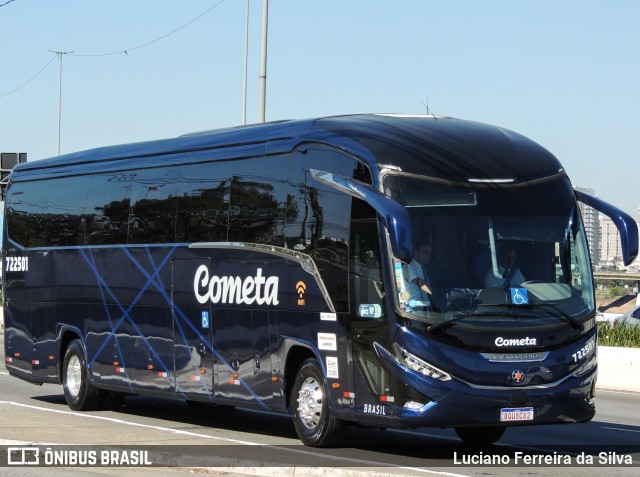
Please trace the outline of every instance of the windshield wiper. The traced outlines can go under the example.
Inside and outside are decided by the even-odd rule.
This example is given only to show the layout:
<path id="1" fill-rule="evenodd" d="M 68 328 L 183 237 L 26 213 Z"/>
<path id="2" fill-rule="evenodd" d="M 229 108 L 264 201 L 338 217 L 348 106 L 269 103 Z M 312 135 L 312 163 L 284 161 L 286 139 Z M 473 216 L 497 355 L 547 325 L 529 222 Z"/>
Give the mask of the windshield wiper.
<path id="1" fill-rule="evenodd" d="M 529 314 L 518 314 L 510 312 L 501 312 L 460 312 L 455 314 L 453 318 L 431 325 L 426 328 L 428 332 L 433 332 L 450 326 L 463 319 L 470 317 L 494 317 L 499 316 L 533 318 L 537 315 Z"/>
<path id="2" fill-rule="evenodd" d="M 582 324 L 577 321 L 570 315 L 564 311 L 557 307 L 557 303 L 544 303 L 535 305 L 536 306 L 543 307 L 547 307 L 556 312 L 553 316 L 558 318 L 562 318 L 566 322 L 570 324 L 573 329 L 578 330 L 583 330 Z"/>

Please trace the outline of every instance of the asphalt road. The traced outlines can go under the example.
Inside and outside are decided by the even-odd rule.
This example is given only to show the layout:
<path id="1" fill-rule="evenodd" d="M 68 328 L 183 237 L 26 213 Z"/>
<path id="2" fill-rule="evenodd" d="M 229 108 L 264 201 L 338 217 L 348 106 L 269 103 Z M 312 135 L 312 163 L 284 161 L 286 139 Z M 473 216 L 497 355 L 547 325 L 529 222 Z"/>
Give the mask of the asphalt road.
<path id="1" fill-rule="evenodd" d="M 190 408 L 182 402 L 156 398 L 128 397 L 123 406 L 116 411 L 77 413 L 67 408 L 60 385 L 35 386 L 9 376 L 4 367 L 0 367 L 0 454 L 16 453 L 16 447 L 37 446 L 42 460 L 57 458 L 59 464 L 74 463 L 71 459 L 94 459 L 99 462 L 103 452 L 115 451 L 106 462 L 129 463 L 129 467 L 6 467 L 7 457 L 0 457 L 0 475 L 115 475 L 168 476 L 198 473 L 209 475 L 313 476 L 450 475 L 511 475 L 525 472 L 529 475 L 584 475 L 586 471 L 595 471 L 599 475 L 637 475 L 640 467 L 640 394 L 599 391 L 597 397 L 597 416 L 589 423 L 559 426 L 530 426 L 509 429 L 498 444 L 482 448 L 471 448 L 462 444 L 451 430 L 430 429 L 412 430 L 388 430 L 348 428 L 344 447 L 318 450 L 301 446 L 289 417 L 267 413 L 225 408 Z M 163 468 L 134 465 L 139 457 Z M 4 342 L 0 336 L 0 347 L 4 363 Z M 45 456 L 45 449 L 53 451 Z"/>

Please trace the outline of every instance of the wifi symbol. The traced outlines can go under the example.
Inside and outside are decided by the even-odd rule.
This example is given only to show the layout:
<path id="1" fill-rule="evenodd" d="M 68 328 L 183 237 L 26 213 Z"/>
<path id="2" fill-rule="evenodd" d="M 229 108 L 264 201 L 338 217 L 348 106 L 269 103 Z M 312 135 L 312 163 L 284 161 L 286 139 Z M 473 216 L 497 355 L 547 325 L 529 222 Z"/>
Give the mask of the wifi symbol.
<path id="1" fill-rule="evenodd" d="M 296 289 L 301 299 L 306 289 L 306 285 L 305 284 L 303 281 L 299 281 L 296 285 Z"/>

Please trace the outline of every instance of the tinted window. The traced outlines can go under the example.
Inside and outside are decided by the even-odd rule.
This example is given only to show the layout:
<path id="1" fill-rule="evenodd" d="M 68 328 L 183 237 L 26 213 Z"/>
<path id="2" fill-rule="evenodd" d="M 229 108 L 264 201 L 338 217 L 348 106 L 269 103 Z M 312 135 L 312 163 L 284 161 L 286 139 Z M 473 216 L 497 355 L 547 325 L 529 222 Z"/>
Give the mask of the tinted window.
<path id="1" fill-rule="evenodd" d="M 88 181 L 83 177 L 72 177 L 52 180 L 46 183 L 50 192 L 49 196 L 47 214 L 47 246 L 75 246 L 84 244 L 85 236 L 85 223 L 84 216 L 88 191 Z"/>
<path id="2" fill-rule="evenodd" d="M 326 260 L 347 267 L 347 248 L 351 203 L 351 197 L 313 179 L 309 171 L 313 169 L 331 172 L 350 178 L 354 176 L 358 164 L 354 159 L 334 151 L 317 148 L 293 153 L 289 176 L 291 194 L 288 199 L 285 235 L 288 247 L 304 251 L 321 260 Z"/>
<path id="3" fill-rule="evenodd" d="M 168 243 L 175 242 L 179 186 L 179 174 L 177 168 L 163 168 L 138 171 L 133 179 L 129 223 L 129 243 Z"/>
<path id="4" fill-rule="evenodd" d="M 88 205 L 86 209 L 86 233 L 85 242 L 92 245 L 109 244 L 127 244 L 127 236 L 129 213 L 129 200 L 131 191 L 133 174 L 124 172 L 95 175 L 81 180 L 88 181 Z"/>
<path id="5" fill-rule="evenodd" d="M 179 173 L 176 184 L 177 208 L 176 242 L 204 242 L 227 241 L 231 168 L 228 162 L 218 162 L 183 166 L 178 169 Z"/>
<path id="6" fill-rule="evenodd" d="M 366 182 L 370 182 L 368 171 L 357 161 L 351 157 L 334 150 L 318 147 L 314 147 L 301 151 L 297 151 L 292 155 L 289 173 L 290 193 L 287 200 L 287 217 L 285 229 L 286 247 L 306 252 L 314 258 L 338 312 L 348 310 L 348 296 L 347 273 L 349 228 L 352 197 L 317 181 L 311 177 L 310 168 L 334 173 Z"/>
<path id="7" fill-rule="evenodd" d="M 46 212 L 50 188 L 40 181 L 13 183 L 8 194 L 6 207 L 8 234 L 9 238 L 19 244 L 26 247 L 46 246 Z"/>
<path id="8" fill-rule="evenodd" d="M 276 156 L 248 159 L 239 161 L 233 164 L 233 177 L 231 187 L 231 201 L 229 218 L 230 226 L 229 240 L 241 242 L 269 244 L 284 246 L 284 225 L 287 202 L 287 175 L 289 164 L 289 156 Z"/>

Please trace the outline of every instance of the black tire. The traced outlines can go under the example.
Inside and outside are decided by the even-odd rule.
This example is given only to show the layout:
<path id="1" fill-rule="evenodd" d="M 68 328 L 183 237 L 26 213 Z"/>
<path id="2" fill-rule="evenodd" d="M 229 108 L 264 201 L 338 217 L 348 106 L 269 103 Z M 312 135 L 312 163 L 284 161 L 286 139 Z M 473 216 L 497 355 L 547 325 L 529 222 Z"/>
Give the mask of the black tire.
<path id="1" fill-rule="evenodd" d="M 99 409 L 110 410 L 115 410 L 119 409 L 122 405 L 125 399 L 125 395 L 121 393 L 115 392 L 102 391 L 102 400 L 100 404 Z"/>
<path id="2" fill-rule="evenodd" d="M 65 398 L 68 405 L 72 410 L 81 411 L 95 410 L 101 408 L 103 401 L 104 393 L 90 384 L 87 373 L 86 359 L 83 349 L 79 340 L 73 340 L 66 350 L 63 362 L 62 380 L 63 384 Z"/>
<path id="3" fill-rule="evenodd" d="M 328 399 L 324 376 L 317 360 L 308 358 L 300 367 L 293 385 L 290 399 L 295 429 L 302 442 L 308 446 L 318 447 L 334 445 L 340 442 L 343 436 L 342 432 L 343 426 L 342 422 L 331 415 L 328 404 Z"/>
<path id="4" fill-rule="evenodd" d="M 475 427 L 471 428 L 456 428 L 455 430 L 458 436 L 465 444 L 474 445 L 487 445 L 492 444 L 499 440 L 503 435 L 506 429 L 505 427 Z"/>

